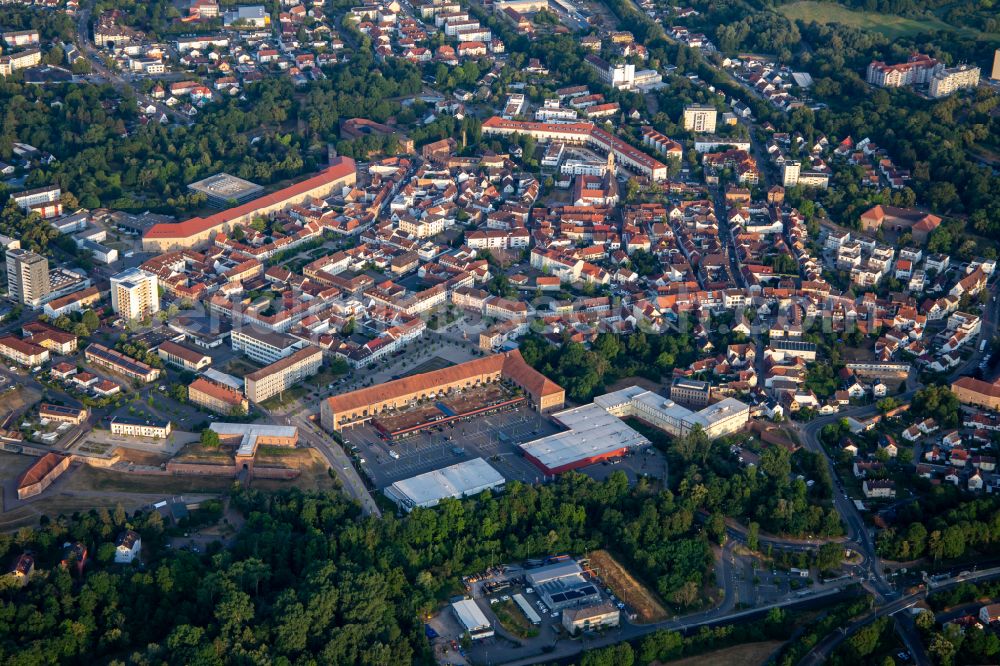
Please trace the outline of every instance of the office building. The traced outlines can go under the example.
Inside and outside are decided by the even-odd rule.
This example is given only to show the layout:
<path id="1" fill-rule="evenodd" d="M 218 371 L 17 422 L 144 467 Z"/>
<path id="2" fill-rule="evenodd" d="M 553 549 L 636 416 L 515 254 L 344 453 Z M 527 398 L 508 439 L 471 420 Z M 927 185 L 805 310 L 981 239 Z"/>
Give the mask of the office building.
<path id="1" fill-rule="evenodd" d="M 597 604 L 576 608 L 568 608 L 562 611 L 562 622 L 565 629 L 571 634 L 582 631 L 587 631 L 607 627 L 618 627 L 620 620 L 620 611 L 609 602 L 602 602 Z"/>
<path id="2" fill-rule="evenodd" d="M 157 350 L 158 356 L 166 362 L 180 368 L 194 372 L 199 371 L 209 366 L 212 360 L 208 355 L 172 341 L 168 340 L 160 344 Z"/>
<path id="3" fill-rule="evenodd" d="M 677 378 L 672 381 L 670 396 L 672 401 L 699 407 L 705 407 L 710 403 L 711 393 L 711 385 L 707 382 L 683 378 Z"/>
<path id="4" fill-rule="evenodd" d="M 158 279 L 156 275 L 137 268 L 130 268 L 111 277 L 111 296 L 113 312 L 129 320 L 143 319 L 159 311 Z"/>
<path id="5" fill-rule="evenodd" d="M 323 354 L 321 349 L 311 346 L 299 350 L 261 369 L 246 375 L 245 380 L 245 393 L 248 399 L 254 402 L 261 402 L 290 388 L 306 378 L 315 375 L 322 366 Z"/>
<path id="6" fill-rule="evenodd" d="M 624 90 L 631 90 L 635 85 L 635 65 L 622 62 L 623 63 L 612 64 L 593 54 L 588 54 L 585 59 L 585 62 L 598 73 L 603 83 L 617 89 Z"/>
<path id="7" fill-rule="evenodd" d="M 692 131 L 698 133 L 715 133 L 716 129 L 717 115 L 717 110 L 713 107 L 708 105 L 694 104 L 685 107 L 683 116 L 684 126 L 685 130 Z"/>
<path id="8" fill-rule="evenodd" d="M 674 436 L 685 436 L 699 426 L 710 440 L 741 430 L 750 420 L 750 406 L 733 398 L 727 398 L 695 412 L 662 396 L 637 386 L 632 386 L 596 397 L 593 403 L 602 407 L 609 413 L 619 418 L 634 417 L 661 429 Z"/>
<path id="9" fill-rule="evenodd" d="M 994 56 L 991 77 L 994 81 L 1000 81 L 1000 48 L 995 50 Z"/>
<path id="10" fill-rule="evenodd" d="M 13 299 L 33 308 L 38 308 L 44 303 L 51 290 L 48 261 L 45 257 L 33 252 L 22 249 L 7 250 L 6 257 L 8 288 L 8 295 Z"/>
<path id="11" fill-rule="evenodd" d="M 559 142 L 571 145 L 584 145 L 599 150 L 604 154 L 614 153 L 616 164 L 657 182 L 667 180 L 667 166 L 626 142 L 589 122 L 557 123 L 545 123 L 509 120 L 494 116 L 483 122 L 482 130 L 484 136 L 508 136 L 516 134 L 528 135 L 542 142 Z"/>
<path id="12" fill-rule="evenodd" d="M 304 342 L 292 336 L 268 331 L 256 330 L 250 327 L 233 328 L 230 337 L 232 349 L 245 355 L 256 362 L 264 364 L 271 364 L 289 356 L 304 345 Z"/>

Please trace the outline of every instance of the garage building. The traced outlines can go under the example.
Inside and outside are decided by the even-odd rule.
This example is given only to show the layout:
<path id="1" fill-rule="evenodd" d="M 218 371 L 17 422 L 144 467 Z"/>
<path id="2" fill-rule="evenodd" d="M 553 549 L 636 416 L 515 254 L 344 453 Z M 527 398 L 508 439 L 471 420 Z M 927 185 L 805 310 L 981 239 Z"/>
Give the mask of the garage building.
<path id="1" fill-rule="evenodd" d="M 452 609 L 457 619 L 464 630 L 468 632 L 471 638 L 475 640 L 492 637 L 495 633 L 486 616 L 473 599 L 463 599 L 452 603 Z"/>

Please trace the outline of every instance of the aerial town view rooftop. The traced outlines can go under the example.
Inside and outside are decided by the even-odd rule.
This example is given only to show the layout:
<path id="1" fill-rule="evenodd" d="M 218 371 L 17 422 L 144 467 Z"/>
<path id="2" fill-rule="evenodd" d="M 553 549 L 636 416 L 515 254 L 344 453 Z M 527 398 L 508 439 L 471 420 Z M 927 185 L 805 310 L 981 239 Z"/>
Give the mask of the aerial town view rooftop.
<path id="1" fill-rule="evenodd" d="M 655 0 L 293 0 L 0 0 L 0 365 L 0 610 L 0 664 L 662 665 L 966 665 L 1000 663 L 1000 12 L 990 0 L 816 0 L 663 2 Z"/>

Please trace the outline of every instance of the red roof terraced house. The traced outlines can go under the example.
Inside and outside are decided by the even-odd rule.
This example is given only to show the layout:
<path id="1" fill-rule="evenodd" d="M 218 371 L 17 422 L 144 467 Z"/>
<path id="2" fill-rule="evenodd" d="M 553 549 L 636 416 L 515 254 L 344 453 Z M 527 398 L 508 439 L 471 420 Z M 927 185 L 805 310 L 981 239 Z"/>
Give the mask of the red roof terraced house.
<path id="1" fill-rule="evenodd" d="M 204 218 L 198 217 L 178 223 L 155 224 L 143 235 L 143 250 L 147 252 L 162 252 L 170 250 L 187 249 L 209 243 L 218 232 L 229 232 L 234 226 L 247 225 L 257 216 L 266 216 L 284 209 L 289 206 L 302 203 L 310 198 L 327 196 L 345 186 L 355 185 L 356 179 L 356 166 L 353 159 L 346 157 L 337 157 L 330 166 L 312 177 L 283 189 Z"/>

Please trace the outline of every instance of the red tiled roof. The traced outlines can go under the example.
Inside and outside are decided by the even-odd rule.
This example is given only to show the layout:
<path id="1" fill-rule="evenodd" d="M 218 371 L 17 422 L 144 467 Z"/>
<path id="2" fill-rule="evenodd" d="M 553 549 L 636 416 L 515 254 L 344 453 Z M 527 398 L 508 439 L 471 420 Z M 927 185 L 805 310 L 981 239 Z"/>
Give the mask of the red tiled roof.
<path id="1" fill-rule="evenodd" d="M 55 469 L 65 458 L 65 456 L 52 452 L 45 455 L 25 471 L 19 479 L 17 488 L 21 489 L 39 482 Z"/>
<path id="2" fill-rule="evenodd" d="M 194 390 L 226 403 L 234 405 L 242 405 L 244 397 L 240 393 L 229 387 L 209 381 L 202 377 L 198 377 L 189 387 L 189 391 Z"/>
<path id="3" fill-rule="evenodd" d="M 335 163 L 315 176 L 278 191 L 204 218 L 197 217 L 178 223 L 156 224 L 145 233 L 144 238 L 184 238 L 198 234 L 249 214 L 261 208 L 278 204 L 285 200 L 343 178 L 355 172 L 355 163 L 353 159 L 341 156 L 335 159 Z"/>
<path id="4" fill-rule="evenodd" d="M 328 398 L 328 402 L 331 412 L 337 413 L 387 401 L 399 396 L 406 395 L 485 374 L 499 372 L 516 383 L 535 396 L 542 397 L 562 392 L 562 388 L 528 365 L 518 351 L 509 352 L 476 359 L 457 365 L 396 380 Z"/>

